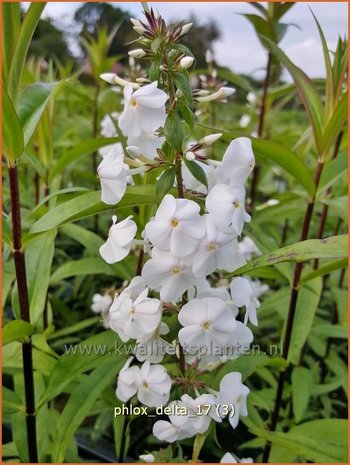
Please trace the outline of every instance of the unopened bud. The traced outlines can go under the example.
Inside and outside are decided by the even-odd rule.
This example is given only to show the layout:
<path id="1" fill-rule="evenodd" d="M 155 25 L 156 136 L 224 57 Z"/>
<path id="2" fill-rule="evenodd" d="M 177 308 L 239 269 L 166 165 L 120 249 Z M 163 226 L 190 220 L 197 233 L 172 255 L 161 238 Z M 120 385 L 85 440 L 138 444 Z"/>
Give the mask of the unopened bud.
<path id="1" fill-rule="evenodd" d="M 179 38 L 180 37 L 188 33 L 192 27 L 193 23 L 188 23 L 183 26 L 182 26 L 180 34 Z"/>
<path id="2" fill-rule="evenodd" d="M 221 138 L 223 134 L 221 133 L 216 133 L 214 134 L 213 134 L 203 137 L 202 142 L 207 146 L 209 146 L 213 144 L 219 139 Z"/>
<path id="3" fill-rule="evenodd" d="M 133 25 L 134 26 L 138 27 L 142 27 L 142 26 L 141 22 L 137 19 L 133 18 L 130 18 L 130 20 Z"/>
<path id="4" fill-rule="evenodd" d="M 140 158 L 138 157 L 142 156 L 142 152 L 139 147 L 135 146 L 127 146 L 126 149 L 127 153 L 133 158 Z"/>
<path id="5" fill-rule="evenodd" d="M 180 61 L 180 67 L 184 69 L 187 69 L 192 66 L 193 62 L 194 62 L 194 58 L 189 56 L 184 56 Z"/>
<path id="6" fill-rule="evenodd" d="M 135 31 L 136 32 L 141 35 L 143 35 L 144 31 L 145 33 L 145 28 L 142 26 L 134 26 L 133 28 Z"/>
<path id="7" fill-rule="evenodd" d="M 146 78 L 140 77 L 142 78 L 136 78 L 136 82 L 141 83 L 150 83 L 150 80 Z"/>
<path id="8" fill-rule="evenodd" d="M 196 100 L 200 102 L 209 102 L 217 100 L 221 100 L 231 95 L 235 92 L 235 89 L 226 87 L 222 87 L 217 91 L 212 94 L 206 96 L 200 97 L 196 97 Z"/>
<path id="9" fill-rule="evenodd" d="M 207 50 L 205 55 L 205 59 L 208 64 L 213 62 L 213 56 L 211 50 Z"/>
<path id="10" fill-rule="evenodd" d="M 124 80 L 125 79 L 120 78 L 117 74 L 113 73 L 104 73 L 100 75 L 100 78 L 110 84 L 117 84 L 123 86 L 125 86 L 130 85 L 132 88 L 137 89 L 141 86 L 140 85 L 136 83 Z"/>
<path id="11" fill-rule="evenodd" d="M 141 49 L 137 49 L 129 51 L 128 54 L 130 57 L 139 59 L 144 57 L 146 54 L 145 50 Z"/>
<path id="12" fill-rule="evenodd" d="M 203 97 L 201 96 L 206 96 L 210 94 L 211 93 L 207 90 L 202 90 L 204 89 L 200 90 L 196 93 L 197 95 Z"/>
<path id="13" fill-rule="evenodd" d="M 186 153 L 186 159 L 189 161 L 194 161 L 196 157 L 194 153 L 190 151 Z"/>

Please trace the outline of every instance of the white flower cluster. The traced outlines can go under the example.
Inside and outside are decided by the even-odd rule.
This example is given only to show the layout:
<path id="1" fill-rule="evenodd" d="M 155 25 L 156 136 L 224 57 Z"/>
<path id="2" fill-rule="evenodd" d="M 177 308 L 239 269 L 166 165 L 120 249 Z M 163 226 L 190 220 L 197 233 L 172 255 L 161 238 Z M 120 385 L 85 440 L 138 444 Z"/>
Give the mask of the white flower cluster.
<path id="1" fill-rule="evenodd" d="M 221 162 L 203 162 L 208 178 L 208 191 L 202 191 L 206 196 L 204 209 L 195 201 L 185 198 L 176 198 L 170 194 L 165 195 L 153 217 L 140 232 L 143 240 L 135 240 L 137 227 L 131 216 L 118 223 L 115 215 L 106 243 L 100 248 L 100 254 L 107 263 L 115 263 L 126 257 L 134 244 L 143 246 L 148 258 L 143 267 L 141 275 L 134 278 L 120 294 L 116 295 L 109 309 L 109 326 L 125 342 L 135 340 L 134 357 L 130 357 L 119 375 L 116 395 L 122 401 L 127 401 L 136 395 L 140 402 L 150 407 L 166 405 L 170 398 L 172 379 L 161 363 L 164 357 L 171 355 L 199 373 L 203 370 L 211 370 L 230 359 L 238 358 L 249 346 L 253 339 L 253 335 L 247 324 L 257 325 L 258 292 L 265 292 L 247 278 L 238 277 L 223 285 L 213 286 L 217 270 L 232 272 L 246 263 L 246 259 L 257 252 L 247 238 L 239 242 L 245 222 L 251 221 L 245 209 L 245 183 L 255 164 L 250 139 L 238 138 L 230 143 Z M 186 394 L 168 404 L 169 421 L 159 420 L 154 424 L 153 433 L 157 438 L 168 442 L 191 437 L 207 431 L 212 420 L 220 423 L 225 416 L 235 429 L 241 416 L 247 415 L 246 400 L 249 390 L 242 382 L 241 373 L 233 372 L 222 377 L 218 393 L 203 383 L 193 384 L 194 398 Z M 118 121 L 119 127 L 128 138 L 128 152 L 144 159 L 154 159 L 164 139 L 157 136 L 157 130 L 164 125 L 167 96 L 154 82 L 134 91 L 130 85 L 124 86 L 125 108 Z M 107 203 L 117 203 L 125 193 L 127 173 L 124 156 L 115 150 L 106 154 L 98 169 L 102 188 L 102 200 Z M 162 319 L 166 310 L 178 313 L 179 330 L 175 340 L 170 342 L 163 338 L 169 333 L 169 328 Z M 185 187 L 197 190 L 196 182 L 188 171 L 185 178 Z M 201 408 L 212 406 L 207 415 L 199 415 Z M 246 307 L 243 322 L 238 319 L 241 307 Z M 133 364 L 135 359 L 143 365 Z M 183 380 L 187 382 L 185 371 Z"/>

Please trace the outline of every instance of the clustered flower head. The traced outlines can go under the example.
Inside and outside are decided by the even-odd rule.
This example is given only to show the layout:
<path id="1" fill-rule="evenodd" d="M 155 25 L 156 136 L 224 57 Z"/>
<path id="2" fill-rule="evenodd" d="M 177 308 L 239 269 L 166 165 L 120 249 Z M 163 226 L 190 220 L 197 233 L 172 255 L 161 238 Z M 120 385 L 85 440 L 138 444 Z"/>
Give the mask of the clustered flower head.
<path id="1" fill-rule="evenodd" d="M 260 304 L 258 298 L 266 289 L 260 282 L 239 276 L 229 280 L 222 280 L 223 273 L 232 273 L 260 252 L 249 238 L 240 239 L 246 222 L 251 220 L 245 209 L 245 184 L 255 165 L 255 160 L 250 139 L 243 137 L 235 139 L 229 144 L 220 161 L 210 159 L 206 152 L 223 134 L 211 134 L 190 145 L 170 161 L 183 175 L 181 189 L 176 177 L 177 196 L 172 191 L 162 196 L 153 215 L 139 231 L 131 215 L 119 221 L 114 214 L 107 241 L 100 248 L 101 257 L 109 264 L 120 262 L 135 248 L 141 250 L 141 273 L 111 299 L 94 296 L 93 311 L 108 311 L 108 325 L 124 343 L 133 343 L 133 356 L 128 359 L 119 374 L 116 392 L 118 399 L 124 402 L 137 398 L 139 402 L 149 407 L 169 406 L 168 420 L 162 419 L 154 422 L 153 433 L 160 441 L 172 442 L 205 433 L 213 422 L 220 423 L 227 418 L 232 428 L 237 428 L 240 416 L 247 416 L 247 398 L 249 391 L 238 372 L 227 373 L 218 380 L 219 388 L 215 391 L 210 384 L 201 380 L 201 374 L 219 368 L 229 360 L 235 360 L 248 349 L 253 337 L 249 324 L 258 325 L 257 310 Z M 164 129 L 169 112 L 173 110 L 183 93 L 179 92 L 171 96 L 161 89 L 164 80 L 143 83 L 124 80 L 115 75 L 108 74 L 101 77 L 107 81 L 124 87 L 124 109 L 117 117 L 117 124 L 127 140 L 126 154 L 120 146 L 112 146 L 105 152 L 98 168 L 102 191 L 101 201 L 114 206 L 122 199 L 126 191 L 128 181 L 132 176 L 170 163 L 164 153 Z M 135 30 L 140 36 L 140 43 L 146 48 L 132 50 L 129 55 L 133 58 L 152 58 L 155 51 L 148 46 L 157 36 L 171 45 L 190 29 L 190 25 L 176 25 L 168 28 L 163 19 L 154 9 L 145 13 L 146 21 L 132 20 Z M 224 99 L 233 93 L 233 89 L 222 86 L 211 93 L 192 92 L 195 99 L 202 104 Z M 176 53 L 172 65 L 176 72 L 185 71 L 193 64 L 193 58 Z M 190 163 L 195 163 L 208 179 L 206 185 L 194 175 Z M 179 374 L 169 373 L 163 365 L 164 359 L 179 366 Z M 149 453 L 143 456 L 145 461 L 153 461 Z M 170 69 L 164 65 L 161 72 L 168 73 Z M 221 461 L 234 459 L 226 454 Z M 206 414 L 199 414 L 203 408 L 209 408 Z M 110 133 L 106 122 L 104 130 Z"/>

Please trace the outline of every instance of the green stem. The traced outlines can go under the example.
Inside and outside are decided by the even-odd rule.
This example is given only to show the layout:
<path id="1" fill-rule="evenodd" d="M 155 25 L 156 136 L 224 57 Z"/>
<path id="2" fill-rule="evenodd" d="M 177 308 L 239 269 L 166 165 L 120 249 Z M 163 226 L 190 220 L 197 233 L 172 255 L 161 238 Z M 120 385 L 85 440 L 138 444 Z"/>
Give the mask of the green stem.
<path id="1" fill-rule="evenodd" d="M 13 245 L 13 251 L 20 309 L 21 319 L 30 323 L 29 299 L 26 273 L 25 256 L 22 247 L 22 232 L 20 210 L 20 197 L 18 175 L 17 165 L 9 166 L 10 195 L 11 199 L 12 225 Z M 25 399 L 26 413 L 27 439 L 29 458 L 30 463 L 38 463 L 36 430 L 35 401 L 32 348 L 32 343 L 30 338 L 22 343 L 23 370 L 24 378 Z"/>

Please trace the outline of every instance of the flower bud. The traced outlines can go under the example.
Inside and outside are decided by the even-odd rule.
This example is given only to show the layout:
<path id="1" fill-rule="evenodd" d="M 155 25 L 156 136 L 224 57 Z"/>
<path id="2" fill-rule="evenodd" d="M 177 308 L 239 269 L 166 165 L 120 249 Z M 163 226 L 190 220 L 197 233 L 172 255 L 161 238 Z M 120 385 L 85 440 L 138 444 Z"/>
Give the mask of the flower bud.
<path id="1" fill-rule="evenodd" d="M 180 67 L 183 69 L 187 69 L 192 66 L 193 62 L 194 62 L 194 58 L 189 56 L 184 56 L 180 61 Z"/>
<path id="2" fill-rule="evenodd" d="M 213 62 L 213 56 L 211 50 L 208 49 L 206 52 L 205 57 L 205 59 L 208 64 Z"/>
<path id="3" fill-rule="evenodd" d="M 139 456 L 140 459 L 147 463 L 153 463 L 155 459 L 154 455 L 150 454 L 144 454 Z"/>
<path id="4" fill-rule="evenodd" d="M 141 49 L 137 49 L 129 51 L 128 54 L 130 57 L 139 59 L 144 57 L 146 54 L 145 50 Z"/>
<path id="5" fill-rule="evenodd" d="M 141 22 L 139 20 L 134 18 L 130 18 L 130 20 L 133 25 L 134 26 L 139 27 L 143 27 Z"/>
<path id="6" fill-rule="evenodd" d="M 194 153 L 190 151 L 186 153 L 186 159 L 189 161 L 194 161 L 195 159 L 196 158 Z"/>
<path id="7" fill-rule="evenodd" d="M 181 37 L 189 32 L 192 27 L 193 23 L 188 23 L 183 26 L 182 25 L 181 31 L 179 37 Z"/>
<path id="8" fill-rule="evenodd" d="M 235 91 L 235 89 L 226 87 L 222 87 L 217 91 L 212 94 L 206 96 L 200 97 L 196 97 L 196 100 L 200 102 L 209 102 L 224 99 L 229 96 L 233 94 Z"/>
<path id="9" fill-rule="evenodd" d="M 113 73 L 104 73 L 100 75 L 100 78 L 110 84 L 117 84 L 123 86 L 125 86 L 130 85 L 132 88 L 137 89 L 141 86 L 140 85 L 136 83 L 124 80 L 125 79 L 120 78 L 117 74 Z"/>
<path id="10" fill-rule="evenodd" d="M 235 93 L 235 89 L 234 88 L 224 87 L 223 87 L 219 90 L 223 93 L 224 97 L 226 97 L 230 96 Z"/>
<path id="11" fill-rule="evenodd" d="M 217 134 L 213 134 L 203 137 L 202 142 L 207 146 L 209 146 L 215 143 L 217 140 L 221 138 L 223 134 L 221 133 L 215 133 Z"/>
<path id="12" fill-rule="evenodd" d="M 138 157 L 142 156 L 142 152 L 139 147 L 135 146 L 127 146 L 126 149 L 127 153 L 133 158 L 140 158 Z"/>
<path id="13" fill-rule="evenodd" d="M 134 26 L 133 28 L 135 31 L 136 32 L 141 35 L 143 35 L 144 31 L 145 33 L 145 28 L 142 26 Z"/>

